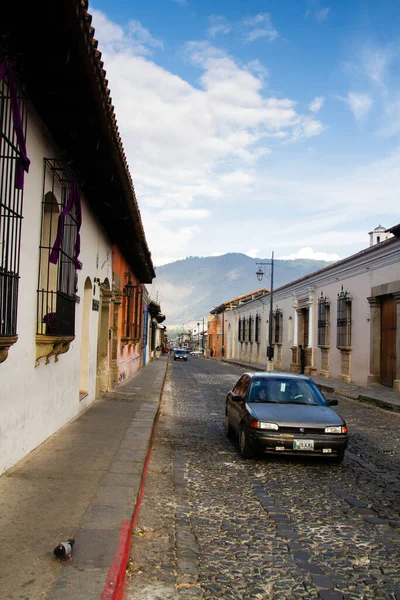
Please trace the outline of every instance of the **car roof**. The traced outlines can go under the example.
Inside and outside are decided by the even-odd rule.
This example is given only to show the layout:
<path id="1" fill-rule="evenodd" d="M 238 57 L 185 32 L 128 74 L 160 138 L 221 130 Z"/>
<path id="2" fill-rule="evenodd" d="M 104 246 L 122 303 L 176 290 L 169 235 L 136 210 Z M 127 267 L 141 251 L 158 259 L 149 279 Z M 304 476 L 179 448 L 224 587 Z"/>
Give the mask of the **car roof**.
<path id="1" fill-rule="evenodd" d="M 241 375 L 246 375 L 253 379 L 253 378 L 269 380 L 280 379 L 294 380 L 312 381 L 310 377 L 303 375 L 299 375 L 288 373 L 281 373 L 275 372 L 271 373 L 261 371 L 263 372 L 246 372 Z"/>

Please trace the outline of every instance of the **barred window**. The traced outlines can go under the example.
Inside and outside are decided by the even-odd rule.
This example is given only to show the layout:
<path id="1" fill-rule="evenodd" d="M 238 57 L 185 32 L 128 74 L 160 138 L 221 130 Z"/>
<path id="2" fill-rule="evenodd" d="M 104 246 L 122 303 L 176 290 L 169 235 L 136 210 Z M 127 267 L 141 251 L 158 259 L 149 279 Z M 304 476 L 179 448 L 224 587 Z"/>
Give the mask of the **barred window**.
<path id="1" fill-rule="evenodd" d="M 246 318 L 247 317 L 243 317 L 243 341 L 246 342 L 248 341 L 248 322 Z"/>
<path id="2" fill-rule="evenodd" d="M 45 159 L 45 167 L 42 209 L 42 217 L 38 287 L 37 324 L 37 333 L 54 336 L 75 336 L 75 307 L 77 300 L 77 274 L 76 269 L 80 268 L 77 259 L 79 247 L 78 239 L 80 223 L 80 213 L 79 194 L 77 203 L 71 202 L 72 195 L 77 189 L 76 182 L 64 163 L 54 159 Z"/>
<path id="3" fill-rule="evenodd" d="M 318 301 L 318 346 L 325 346 L 329 345 L 329 339 L 330 317 L 330 303 L 329 299 L 323 296 L 323 292 L 321 292 L 321 296 Z"/>
<path id="4" fill-rule="evenodd" d="M 141 335 L 142 323 L 142 290 L 140 285 L 132 285 L 130 271 L 124 275 L 127 279 L 125 287 L 125 294 L 123 302 L 123 306 L 125 337 L 131 339 L 139 339 Z"/>
<path id="5" fill-rule="evenodd" d="M 261 318 L 257 313 L 255 320 L 255 341 L 256 343 L 260 343 L 260 328 Z"/>
<path id="6" fill-rule="evenodd" d="M 253 341 L 253 318 L 250 314 L 248 321 L 248 341 L 251 342 Z"/>
<path id="7" fill-rule="evenodd" d="M 242 320 L 243 319 L 239 318 L 238 323 L 238 341 L 241 342 L 243 341 L 243 335 Z"/>
<path id="8" fill-rule="evenodd" d="M 23 177 L 21 180 L 21 167 L 22 155 L 25 151 L 21 152 L 21 144 L 25 145 L 25 139 L 27 123 L 27 113 L 25 99 L 17 88 L 11 72 L 4 62 L 2 66 L 2 77 L 0 81 L 0 336 L 17 336 L 17 313 L 20 260 L 20 250 L 23 202 Z M 19 112 L 19 125 L 15 124 L 15 111 Z"/>
<path id="9" fill-rule="evenodd" d="M 283 318 L 283 314 L 281 310 L 277 309 L 275 313 L 274 320 L 275 325 L 274 336 L 274 342 L 279 344 L 282 343 L 282 336 Z"/>
<path id="10" fill-rule="evenodd" d="M 338 296 L 337 301 L 337 347 L 347 347 L 351 346 L 351 316 L 352 298 L 348 292 L 344 292 L 342 287 L 341 292 Z"/>

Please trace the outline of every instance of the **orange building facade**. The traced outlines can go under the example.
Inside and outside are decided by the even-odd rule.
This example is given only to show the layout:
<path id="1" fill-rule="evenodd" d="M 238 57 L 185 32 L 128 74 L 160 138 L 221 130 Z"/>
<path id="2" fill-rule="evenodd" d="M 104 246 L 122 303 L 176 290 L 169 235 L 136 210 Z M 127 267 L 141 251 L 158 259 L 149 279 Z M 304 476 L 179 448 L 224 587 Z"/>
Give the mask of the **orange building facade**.
<path id="1" fill-rule="evenodd" d="M 130 377 L 140 369 L 142 365 L 143 339 L 143 286 L 130 268 L 126 260 L 118 247 L 114 245 L 112 262 L 113 274 L 114 313 L 112 326 L 113 334 L 113 346 L 112 351 L 113 359 L 114 382 L 119 383 Z"/>

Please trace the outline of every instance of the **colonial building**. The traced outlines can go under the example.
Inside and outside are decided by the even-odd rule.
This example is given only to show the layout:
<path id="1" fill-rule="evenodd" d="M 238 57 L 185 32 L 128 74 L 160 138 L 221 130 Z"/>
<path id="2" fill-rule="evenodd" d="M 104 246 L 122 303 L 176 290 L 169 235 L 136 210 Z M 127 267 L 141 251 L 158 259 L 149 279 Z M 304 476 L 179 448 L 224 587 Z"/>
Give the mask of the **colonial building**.
<path id="1" fill-rule="evenodd" d="M 155 275 L 128 166 L 119 134 L 105 72 L 86 5 L 80 0 L 46 1 L 39 3 L 9 4 L 4 8 L 0 22 L 0 339 L 0 473 L 6 470 L 89 405 L 99 394 L 133 374 L 143 363 L 145 303 L 143 299 L 144 283 L 151 283 Z"/>
<path id="2" fill-rule="evenodd" d="M 266 288 L 262 288 L 251 293 L 239 296 L 214 308 L 210 312 L 213 316 L 208 318 L 207 345 L 207 354 L 216 357 L 231 356 L 234 351 L 233 342 L 235 338 L 235 334 L 232 329 L 232 321 L 231 314 L 227 314 L 237 308 L 246 305 L 252 301 L 266 296 L 269 292 Z M 250 351 L 252 346 L 243 348 L 242 359 L 251 362 L 255 359 L 261 359 L 257 351 L 255 358 Z M 252 337 L 253 327 L 250 316 L 250 329 L 247 322 L 247 328 L 246 332 L 241 329 L 237 331 L 238 340 L 244 335 Z M 254 332 L 257 338 L 258 332 L 258 321 L 254 325 Z"/>
<path id="3" fill-rule="evenodd" d="M 363 385 L 378 383 L 400 390 L 400 225 L 385 230 L 386 238 L 356 254 L 274 290 L 273 299 L 272 345 L 274 349 L 273 368 L 296 372 L 300 370 L 299 345 L 305 349 L 306 374 L 317 374 Z M 220 322 L 220 314 L 224 314 L 225 357 L 267 366 L 267 348 L 269 341 L 270 295 L 264 295 L 226 310 L 229 302 L 212 311 Z M 216 324 L 215 336 L 222 332 L 221 325 Z M 216 344 L 217 354 L 220 344 Z"/>

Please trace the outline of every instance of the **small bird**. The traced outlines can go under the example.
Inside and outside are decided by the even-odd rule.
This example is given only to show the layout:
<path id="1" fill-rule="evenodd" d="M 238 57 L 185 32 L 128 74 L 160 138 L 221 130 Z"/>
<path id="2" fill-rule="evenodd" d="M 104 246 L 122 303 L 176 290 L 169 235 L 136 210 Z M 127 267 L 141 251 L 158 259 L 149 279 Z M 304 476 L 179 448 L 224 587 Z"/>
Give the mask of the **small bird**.
<path id="1" fill-rule="evenodd" d="M 60 562 L 61 559 L 72 561 L 72 550 L 75 543 L 75 538 L 71 538 L 64 542 L 60 542 L 54 549 L 54 554 Z"/>

